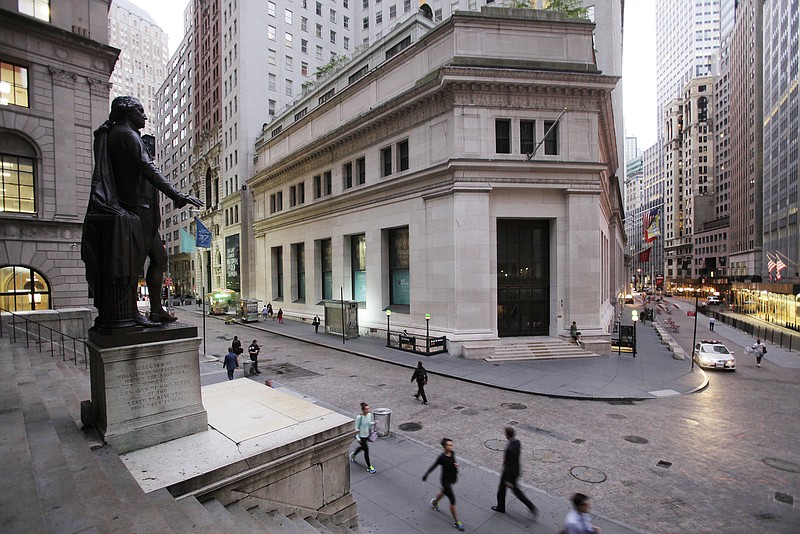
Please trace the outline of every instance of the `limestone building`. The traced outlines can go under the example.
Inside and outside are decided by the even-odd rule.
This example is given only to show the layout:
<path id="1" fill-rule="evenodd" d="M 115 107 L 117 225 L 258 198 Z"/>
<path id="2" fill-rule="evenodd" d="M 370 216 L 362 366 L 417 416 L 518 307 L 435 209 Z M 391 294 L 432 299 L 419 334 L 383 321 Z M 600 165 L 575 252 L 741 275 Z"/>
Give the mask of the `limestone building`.
<path id="1" fill-rule="evenodd" d="M 0 307 L 13 311 L 88 306 L 89 300 L 80 247 L 83 220 L 87 204 L 93 164 L 93 130 L 108 117 L 109 79 L 119 52 L 109 46 L 107 20 L 109 1 L 87 0 L 69 2 L 69 9 L 58 9 L 65 4 L 40 0 L 1 0 L 0 5 L 0 163 L 2 167 L 2 186 L 0 190 Z"/>
<path id="2" fill-rule="evenodd" d="M 297 318 L 323 314 L 325 301 L 341 298 L 357 302 L 361 334 L 385 330 L 389 310 L 392 330 L 425 331 L 427 313 L 431 335 L 447 335 L 451 353 L 473 358 L 492 352 L 500 337 L 563 336 L 572 320 L 579 324 L 585 340 L 607 347 L 617 299 L 625 280 L 621 195 L 614 171 L 618 166 L 612 95 L 619 78 L 600 73 L 595 63 L 592 39 L 593 23 L 539 10 L 484 8 L 479 12 L 458 12 L 438 26 L 422 15 L 410 18 L 353 59 L 339 74 L 318 87 L 265 127 L 256 143 L 255 176 L 247 182 L 254 196 L 256 292 Z"/>

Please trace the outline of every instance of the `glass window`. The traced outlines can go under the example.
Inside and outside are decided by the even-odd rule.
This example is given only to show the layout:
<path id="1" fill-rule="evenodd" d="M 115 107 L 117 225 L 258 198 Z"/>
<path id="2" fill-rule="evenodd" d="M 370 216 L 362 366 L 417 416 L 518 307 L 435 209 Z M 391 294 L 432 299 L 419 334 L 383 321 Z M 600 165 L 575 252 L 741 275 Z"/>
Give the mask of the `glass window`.
<path id="1" fill-rule="evenodd" d="M 0 212 L 27 213 L 35 213 L 34 160 L 30 158 L 0 153 L 0 167 L 2 171 L 0 175 Z"/>
<path id="2" fill-rule="evenodd" d="M 270 1 L 268 3 L 268 15 L 274 17 L 275 15 L 276 9 L 276 5 L 274 2 Z"/>
<path id="3" fill-rule="evenodd" d="M 295 263 L 297 287 L 297 301 L 301 301 L 305 299 L 305 262 L 304 243 L 299 243 L 294 245 L 293 245 L 295 256 Z"/>
<path id="4" fill-rule="evenodd" d="M 10 311 L 26 311 L 40 309 L 47 309 L 51 308 L 50 287 L 45 277 L 35 270 L 24 266 L 5 266 L 0 268 L 0 308 Z"/>
<path id="5" fill-rule="evenodd" d="M 388 176 L 392 174 L 392 147 L 387 147 L 381 150 L 381 162 L 382 176 Z"/>
<path id="6" fill-rule="evenodd" d="M 496 119 L 495 124 L 496 146 L 496 153 L 503 153 L 507 154 L 511 152 L 510 147 L 510 131 L 511 121 L 508 119 Z"/>
<path id="7" fill-rule="evenodd" d="M 332 273 L 332 243 L 331 239 L 326 239 L 320 241 L 321 270 L 322 280 L 321 278 L 322 288 L 322 299 L 329 300 L 333 298 Z"/>
<path id="8" fill-rule="evenodd" d="M 390 305 L 410 305 L 410 281 L 409 258 L 409 234 L 408 227 L 403 227 L 389 230 L 389 263 Z"/>
<path id="9" fill-rule="evenodd" d="M 520 154 L 529 154 L 533 152 L 534 146 L 534 141 L 535 121 L 520 120 Z"/>
<path id="10" fill-rule="evenodd" d="M 268 25 L 268 36 L 269 40 L 274 41 L 276 40 L 276 29 L 274 26 Z"/>
<path id="11" fill-rule="evenodd" d="M 359 302 L 366 302 L 366 241 L 365 234 L 351 236 L 351 260 L 352 282 L 352 299 Z"/>
<path id="12" fill-rule="evenodd" d="M 0 105 L 14 105 L 22 107 L 29 107 L 28 94 L 28 81 L 27 68 L 4 62 L 0 62 Z"/>
<path id="13" fill-rule="evenodd" d="M 291 25 L 293 20 L 293 14 L 291 10 L 285 9 L 285 21 L 286 23 Z"/>
<path id="14" fill-rule="evenodd" d="M 358 185 L 364 184 L 366 180 L 366 162 L 364 157 L 363 157 L 356 160 L 356 166 L 358 181 Z"/>
<path id="15" fill-rule="evenodd" d="M 409 169 L 409 144 L 407 139 L 397 144 L 397 155 L 398 171 L 403 171 Z"/>
<path id="16" fill-rule="evenodd" d="M 343 183 L 345 190 L 353 187 L 353 162 L 348 162 L 343 165 L 342 176 L 343 174 Z"/>
<path id="17" fill-rule="evenodd" d="M 49 22 L 50 20 L 50 0 L 18 0 L 18 11 L 23 14 L 35 17 L 35 18 Z"/>
<path id="18" fill-rule="evenodd" d="M 332 191 L 332 171 L 326 171 L 323 176 L 324 176 L 324 181 L 323 185 L 324 189 L 324 195 L 330 195 Z"/>
<path id="19" fill-rule="evenodd" d="M 321 175 L 317 175 L 313 177 L 314 191 L 314 198 L 317 199 L 322 196 L 322 179 Z"/>
<path id="20" fill-rule="evenodd" d="M 545 155 L 558 155 L 558 124 L 554 121 L 544 121 L 544 130 L 545 134 L 544 143 Z"/>
<path id="21" fill-rule="evenodd" d="M 282 299 L 284 295 L 283 282 L 283 252 L 282 247 L 272 247 L 272 289 L 273 299 Z"/>

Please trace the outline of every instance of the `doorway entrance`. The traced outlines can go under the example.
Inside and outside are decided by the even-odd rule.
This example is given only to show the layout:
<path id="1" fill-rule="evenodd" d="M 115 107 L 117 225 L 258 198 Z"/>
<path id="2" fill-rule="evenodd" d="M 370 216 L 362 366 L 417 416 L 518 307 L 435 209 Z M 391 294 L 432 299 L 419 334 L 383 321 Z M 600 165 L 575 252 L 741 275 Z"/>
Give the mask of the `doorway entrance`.
<path id="1" fill-rule="evenodd" d="M 549 335 L 550 301 L 549 297 L 550 281 L 549 264 L 549 220 L 517 219 L 499 219 L 497 229 L 498 293 L 497 297 L 498 335 L 502 337 Z"/>

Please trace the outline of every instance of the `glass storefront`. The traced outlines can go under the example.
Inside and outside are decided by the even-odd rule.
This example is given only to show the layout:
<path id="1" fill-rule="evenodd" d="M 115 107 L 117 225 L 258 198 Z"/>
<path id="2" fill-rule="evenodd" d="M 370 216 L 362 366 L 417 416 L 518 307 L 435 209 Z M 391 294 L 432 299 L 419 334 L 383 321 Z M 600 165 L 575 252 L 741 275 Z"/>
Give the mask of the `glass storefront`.
<path id="1" fill-rule="evenodd" d="M 734 284 L 731 293 L 732 298 L 731 303 L 734 312 L 754 315 L 766 321 L 782 326 L 788 326 L 792 328 L 797 328 L 800 321 L 800 285 L 772 283 L 774 284 Z"/>

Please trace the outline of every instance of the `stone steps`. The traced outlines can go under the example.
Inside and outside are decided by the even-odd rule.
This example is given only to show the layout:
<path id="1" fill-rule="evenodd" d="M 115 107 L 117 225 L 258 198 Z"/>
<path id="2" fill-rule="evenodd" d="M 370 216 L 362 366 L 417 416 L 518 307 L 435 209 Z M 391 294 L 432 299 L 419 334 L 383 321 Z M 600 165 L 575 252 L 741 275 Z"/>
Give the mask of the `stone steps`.
<path id="1" fill-rule="evenodd" d="M 192 533 L 237 534 L 355 534 L 358 530 L 334 524 L 333 519 L 320 513 L 249 497 L 226 506 L 213 499 L 202 503 L 192 496 L 175 500 L 166 488 L 145 494 L 111 446 L 102 446 L 97 436 L 82 429 L 80 421 L 80 402 L 90 397 L 89 373 L 81 363 L 63 362 L 59 353 L 53 356 L 47 350 L 40 353 L 34 343 L 28 349 L 23 342 L 12 345 L 8 338 L 0 338 L 0 361 L 8 371 L 0 375 L 0 400 L 4 408 L 0 413 L 0 461 L 4 467 L 4 478 L 14 483 L 0 485 L 0 525 L 9 532 L 65 533 L 84 532 L 113 532 L 117 534 Z"/>
<path id="2" fill-rule="evenodd" d="M 484 360 L 491 362 L 528 360 L 563 359 L 595 357 L 600 355 L 584 349 L 579 345 L 562 341 L 533 341 L 511 342 L 505 343 L 495 348 L 494 354 Z"/>

